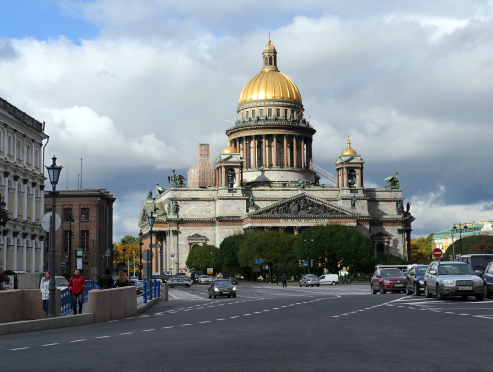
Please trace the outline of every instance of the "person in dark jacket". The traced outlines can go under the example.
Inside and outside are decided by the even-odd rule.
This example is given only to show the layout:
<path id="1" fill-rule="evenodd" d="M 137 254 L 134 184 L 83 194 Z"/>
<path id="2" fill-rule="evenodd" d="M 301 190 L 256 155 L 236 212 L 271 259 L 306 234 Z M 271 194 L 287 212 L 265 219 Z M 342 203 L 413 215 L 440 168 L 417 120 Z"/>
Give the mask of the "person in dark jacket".
<path id="1" fill-rule="evenodd" d="M 109 268 L 106 268 L 103 275 L 101 277 L 101 285 L 102 283 L 101 289 L 107 289 L 114 288 L 113 281 L 110 270 Z"/>
<path id="2" fill-rule="evenodd" d="M 81 275 L 79 270 L 74 270 L 74 276 L 70 278 L 68 287 L 69 291 L 72 295 L 72 303 L 74 315 L 77 315 L 77 300 L 79 303 L 79 314 L 83 313 L 82 312 L 82 308 L 84 300 L 84 290 L 86 286 L 85 278 Z"/>
<path id="3" fill-rule="evenodd" d="M 124 271 L 120 271 L 118 275 L 118 279 L 115 282 L 115 287 L 125 287 L 129 285 L 127 278 L 127 276 Z"/>
<path id="4" fill-rule="evenodd" d="M 283 288 L 286 287 L 287 287 L 287 279 L 286 274 L 283 274 L 282 278 L 281 279 L 283 287 Z"/>

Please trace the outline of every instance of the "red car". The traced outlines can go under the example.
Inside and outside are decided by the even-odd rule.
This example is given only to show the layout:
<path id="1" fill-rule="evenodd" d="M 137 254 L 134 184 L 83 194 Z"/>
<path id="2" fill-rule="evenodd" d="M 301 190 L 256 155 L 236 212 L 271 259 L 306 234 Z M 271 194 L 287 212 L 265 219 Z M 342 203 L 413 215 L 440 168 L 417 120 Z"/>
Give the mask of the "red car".
<path id="1" fill-rule="evenodd" d="M 385 294 L 387 291 L 404 293 L 406 288 L 406 278 L 400 269 L 396 268 L 377 268 L 375 271 L 371 280 L 371 293 L 376 294 L 378 290 L 381 294 Z"/>

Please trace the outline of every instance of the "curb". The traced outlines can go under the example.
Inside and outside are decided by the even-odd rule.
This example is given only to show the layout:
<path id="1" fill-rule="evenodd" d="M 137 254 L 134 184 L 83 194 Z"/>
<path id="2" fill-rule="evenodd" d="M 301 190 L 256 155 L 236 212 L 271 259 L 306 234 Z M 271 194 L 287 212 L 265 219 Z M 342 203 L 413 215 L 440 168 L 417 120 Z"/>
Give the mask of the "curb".
<path id="1" fill-rule="evenodd" d="M 20 333 L 36 331 L 55 329 L 68 327 L 72 327 L 94 323 L 94 314 L 88 313 L 89 314 L 70 315 L 62 317 L 22 321 L 0 324 L 0 335 Z"/>
<path id="2" fill-rule="evenodd" d="M 159 298 L 155 298 L 146 304 L 142 304 L 137 306 L 137 314 L 140 314 L 145 312 L 151 308 L 153 306 L 159 302 L 163 301 L 165 300 L 161 297 Z"/>

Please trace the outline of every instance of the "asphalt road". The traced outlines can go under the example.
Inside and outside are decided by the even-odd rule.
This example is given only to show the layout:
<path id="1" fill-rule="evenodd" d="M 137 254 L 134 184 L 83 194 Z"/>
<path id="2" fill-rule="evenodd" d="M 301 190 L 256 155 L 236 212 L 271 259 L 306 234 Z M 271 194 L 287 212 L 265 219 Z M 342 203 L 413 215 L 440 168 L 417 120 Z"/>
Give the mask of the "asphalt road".
<path id="1" fill-rule="evenodd" d="M 369 286 L 345 285 L 306 288 L 239 284 L 237 298 L 208 299 L 206 286 L 170 290 L 171 301 L 158 304 L 147 313 L 134 318 L 73 328 L 0 336 L 0 370 L 8 371 L 255 371 L 492 371 L 491 347 L 493 330 L 493 302 L 453 299 L 442 301 L 398 294 L 370 295 Z"/>

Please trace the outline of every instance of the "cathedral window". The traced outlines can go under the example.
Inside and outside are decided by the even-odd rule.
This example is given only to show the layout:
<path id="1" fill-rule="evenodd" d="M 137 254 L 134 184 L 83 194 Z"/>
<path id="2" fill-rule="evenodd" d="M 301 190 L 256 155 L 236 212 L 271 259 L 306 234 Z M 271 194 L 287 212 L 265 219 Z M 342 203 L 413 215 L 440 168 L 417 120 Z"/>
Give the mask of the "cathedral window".
<path id="1" fill-rule="evenodd" d="M 251 168 L 251 142 L 247 142 L 246 146 L 247 160 L 247 168 Z"/>
<path id="2" fill-rule="evenodd" d="M 256 112 L 254 108 L 252 111 L 252 118 L 255 118 L 256 116 Z"/>
<path id="3" fill-rule="evenodd" d="M 284 115 L 286 119 L 288 116 L 288 109 L 284 109 Z"/>
<path id="4" fill-rule="evenodd" d="M 263 141 L 259 141 L 257 144 L 257 167 L 261 167 L 263 164 Z"/>
<path id="5" fill-rule="evenodd" d="M 279 141 L 277 143 L 277 163 L 280 167 L 284 166 L 283 161 L 283 143 Z"/>
<path id="6" fill-rule="evenodd" d="M 259 109 L 259 116 L 262 118 L 264 114 L 264 110 L 263 109 Z"/>
<path id="7" fill-rule="evenodd" d="M 268 116 L 269 118 L 272 117 L 272 108 L 268 108 Z"/>
<path id="8" fill-rule="evenodd" d="M 269 57 L 269 65 L 272 65 L 272 57 Z"/>
<path id="9" fill-rule="evenodd" d="M 278 57 L 274 56 L 274 65 L 277 66 L 277 58 Z"/>
<path id="10" fill-rule="evenodd" d="M 281 115 L 281 110 L 282 109 L 278 108 L 276 110 L 276 116 L 279 118 Z"/>
<path id="11" fill-rule="evenodd" d="M 249 112 L 247 109 L 246 113 L 246 117 L 248 120 L 249 116 Z"/>
<path id="12" fill-rule="evenodd" d="M 265 57 L 265 66 L 269 65 L 268 64 L 268 59 L 269 58 Z"/>

